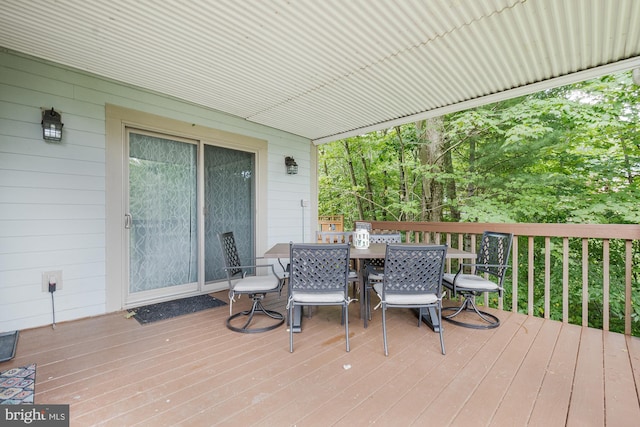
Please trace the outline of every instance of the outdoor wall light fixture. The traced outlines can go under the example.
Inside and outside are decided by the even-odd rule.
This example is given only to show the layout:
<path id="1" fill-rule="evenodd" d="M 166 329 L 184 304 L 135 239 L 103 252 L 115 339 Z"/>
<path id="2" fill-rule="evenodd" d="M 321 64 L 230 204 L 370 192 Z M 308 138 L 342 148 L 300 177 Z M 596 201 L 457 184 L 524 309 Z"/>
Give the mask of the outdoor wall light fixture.
<path id="1" fill-rule="evenodd" d="M 287 156 L 285 159 L 286 170 L 287 174 L 291 174 L 291 175 L 299 173 L 298 172 L 298 166 L 293 157 Z"/>
<path id="2" fill-rule="evenodd" d="M 43 139 L 47 141 L 60 142 L 62 138 L 62 130 L 63 124 L 61 121 L 61 115 L 52 108 L 49 110 L 44 110 L 42 113 L 42 119 Z"/>

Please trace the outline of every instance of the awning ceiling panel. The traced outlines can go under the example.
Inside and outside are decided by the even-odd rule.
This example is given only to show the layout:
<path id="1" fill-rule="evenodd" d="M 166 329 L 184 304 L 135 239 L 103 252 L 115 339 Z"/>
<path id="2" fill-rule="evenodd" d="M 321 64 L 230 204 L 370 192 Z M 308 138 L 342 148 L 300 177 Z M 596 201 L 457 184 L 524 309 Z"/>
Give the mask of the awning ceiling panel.
<path id="1" fill-rule="evenodd" d="M 177 1 L 125 0 L 98 1 L 90 0 L 3 0 L 0 4 L 0 46 L 190 102 L 321 142 L 494 100 L 497 95 L 512 96 L 513 89 L 541 88 L 541 81 L 553 85 L 565 75 L 565 83 L 585 70 L 604 69 L 610 64 L 623 64 L 627 68 L 640 66 L 640 1 L 634 0 L 258 0 Z"/>

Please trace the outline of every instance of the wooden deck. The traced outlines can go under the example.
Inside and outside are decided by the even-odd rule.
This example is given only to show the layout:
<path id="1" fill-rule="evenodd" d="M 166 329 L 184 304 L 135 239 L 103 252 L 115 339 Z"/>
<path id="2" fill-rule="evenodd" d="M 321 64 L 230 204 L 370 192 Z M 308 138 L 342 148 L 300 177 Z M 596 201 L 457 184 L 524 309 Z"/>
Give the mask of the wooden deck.
<path id="1" fill-rule="evenodd" d="M 303 332 L 294 337 L 295 353 L 289 353 L 287 326 L 265 333 L 250 335 L 231 332 L 224 325 L 229 307 L 222 307 L 142 326 L 121 312 L 37 329 L 21 331 L 16 358 L 0 364 L 0 370 L 32 363 L 37 363 L 36 404 L 70 404 L 71 426 L 107 425 L 184 426 L 240 425 L 281 426 L 376 425 L 389 426 L 427 425 L 494 426 L 613 426 L 638 425 L 640 410 L 637 386 L 640 380 L 640 339 L 506 312 L 497 312 L 503 323 L 497 330 L 472 330 L 445 323 L 446 356 L 441 355 L 437 334 L 425 327 L 417 329 L 415 316 L 407 309 L 389 310 L 389 357 L 384 357 L 379 311 L 375 311 L 372 323 L 364 330 L 356 303 L 350 309 L 351 352 L 345 353 L 344 332 L 337 307 L 318 307 L 311 319 L 304 318 Z M 272 306 L 284 310 L 285 298 L 272 297 Z M 245 297 L 233 309 L 248 304 Z M 225 300 L 225 292 L 215 295 Z"/>

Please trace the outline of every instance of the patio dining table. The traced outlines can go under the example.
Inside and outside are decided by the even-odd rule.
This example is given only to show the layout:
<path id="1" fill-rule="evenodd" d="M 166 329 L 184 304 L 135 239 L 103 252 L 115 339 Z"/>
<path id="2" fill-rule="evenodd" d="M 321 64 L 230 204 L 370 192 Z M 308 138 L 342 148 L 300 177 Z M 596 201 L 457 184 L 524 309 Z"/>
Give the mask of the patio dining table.
<path id="1" fill-rule="evenodd" d="M 350 253 L 350 258 L 360 264 L 363 259 L 380 259 L 385 258 L 386 252 L 386 244 L 382 243 L 371 243 L 367 249 L 357 249 L 351 246 Z M 290 243 L 277 243 L 264 253 L 264 258 L 271 259 L 288 259 L 290 256 Z M 438 332 L 440 327 L 437 316 L 434 308 L 427 311 L 421 311 L 419 314 L 424 322 L 431 327 L 434 331 Z M 454 248 L 447 248 L 446 259 L 474 259 L 478 256 L 474 253 Z M 289 325 L 293 330 L 293 332 L 301 332 L 302 311 L 300 306 L 297 306 Z M 358 268 L 359 279 L 361 285 L 363 284 L 362 271 Z"/>

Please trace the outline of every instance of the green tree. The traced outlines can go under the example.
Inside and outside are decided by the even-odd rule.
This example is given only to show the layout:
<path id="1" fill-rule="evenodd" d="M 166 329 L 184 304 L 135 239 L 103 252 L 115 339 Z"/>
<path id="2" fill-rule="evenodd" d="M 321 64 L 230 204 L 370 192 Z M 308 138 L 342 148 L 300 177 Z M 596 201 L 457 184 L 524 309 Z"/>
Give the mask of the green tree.
<path id="1" fill-rule="evenodd" d="M 411 221 L 415 220 L 440 221 L 567 223 L 639 223 L 640 125 L 640 88 L 632 82 L 630 71 L 595 79 L 440 117 L 323 145 L 320 149 L 320 215 L 344 214 L 347 227 L 355 219 Z M 624 272 L 619 270 L 624 252 L 621 242 L 611 242 L 611 311 L 611 325 L 619 324 L 624 317 Z M 580 259 L 571 259 L 570 263 L 572 282 L 570 286 L 570 318 L 580 324 L 582 313 L 581 306 Z M 602 301 L 602 273 L 595 262 L 590 268 L 589 298 L 595 301 Z M 543 277 L 536 277 L 534 303 L 536 314 L 543 314 Z M 602 326 L 601 303 L 589 304 L 589 325 Z M 562 299 L 560 288 L 552 290 L 551 318 L 559 318 Z M 561 242 L 553 242 L 552 265 L 561 264 Z M 640 290 L 640 277 L 633 277 L 634 305 L 637 311 Z M 602 241 L 589 242 L 590 253 L 596 258 L 602 252 Z M 536 242 L 536 260 L 542 264 L 543 244 Z M 557 269 L 553 269 L 552 282 L 556 288 L 562 282 Z M 581 242 L 571 241 L 571 254 L 579 254 Z M 640 335 L 640 321 L 636 318 L 634 328 Z M 634 257 L 640 258 L 640 248 L 634 247 Z M 544 271 L 541 264 L 534 266 L 535 271 Z M 524 298 L 527 291 L 524 287 L 518 293 Z M 524 241 L 519 247 L 524 252 L 527 246 Z M 524 300 L 519 308 L 526 312 Z"/>

